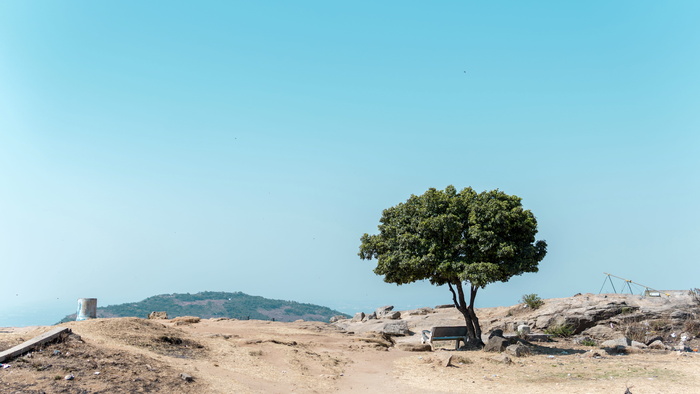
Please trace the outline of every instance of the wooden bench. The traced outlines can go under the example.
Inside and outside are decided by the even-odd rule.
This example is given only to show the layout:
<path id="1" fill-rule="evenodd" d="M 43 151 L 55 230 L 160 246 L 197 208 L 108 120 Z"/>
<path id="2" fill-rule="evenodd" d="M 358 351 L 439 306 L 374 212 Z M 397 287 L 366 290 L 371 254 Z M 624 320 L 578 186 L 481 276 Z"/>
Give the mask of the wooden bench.
<path id="1" fill-rule="evenodd" d="M 460 341 L 466 344 L 467 340 L 467 326 L 439 326 L 437 327 L 432 327 L 431 330 L 423 330 L 422 335 L 422 343 L 425 344 L 426 342 L 430 343 L 432 349 L 433 347 L 433 342 L 440 341 L 455 340 L 455 349 L 459 349 L 459 345 Z"/>

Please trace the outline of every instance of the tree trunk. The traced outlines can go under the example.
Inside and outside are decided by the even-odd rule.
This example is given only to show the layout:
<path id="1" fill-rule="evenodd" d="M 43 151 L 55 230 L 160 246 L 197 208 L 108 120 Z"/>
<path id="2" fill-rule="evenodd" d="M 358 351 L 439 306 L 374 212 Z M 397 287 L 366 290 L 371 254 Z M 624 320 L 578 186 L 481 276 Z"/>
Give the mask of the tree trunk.
<path id="1" fill-rule="evenodd" d="M 452 294 L 455 307 L 461 312 L 464 317 L 467 330 L 467 345 L 472 345 L 480 348 L 485 345 L 481 339 L 481 331 L 478 319 L 473 309 L 474 300 L 477 288 L 471 286 L 470 301 L 469 305 L 466 302 L 463 288 L 461 282 L 459 281 L 452 284 L 448 282 L 448 286 Z M 454 288 L 458 291 L 456 293 Z"/>

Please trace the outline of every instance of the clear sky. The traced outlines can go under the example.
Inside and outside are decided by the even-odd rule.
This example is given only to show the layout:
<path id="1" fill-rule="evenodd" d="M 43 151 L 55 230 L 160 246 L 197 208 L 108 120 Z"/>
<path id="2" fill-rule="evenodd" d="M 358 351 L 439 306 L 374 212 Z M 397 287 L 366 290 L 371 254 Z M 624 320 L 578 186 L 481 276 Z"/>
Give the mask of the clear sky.
<path id="1" fill-rule="evenodd" d="M 76 298 L 96 297 L 100 306 L 139 301 L 155 294 L 206 291 L 241 291 L 253 295 L 320 304 L 352 314 L 392 303 L 399 309 L 450 303 L 449 290 L 424 283 L 396 286 L 371 273 L 376 262 L 358 259 L 359 236 L 375 232 L 382 210 L 433 187 L 496 189 L 518 195 L 539 220 L 539 237 L 550 245 L 539 271 L 488 287 L 478 295 L 477 306 L 513 305 L 527 292 L 547 298 L 599 291 L 608 272 L 660 289 L 700 288 L 700 181 L 700 1 L 515 1 L 265 2 L 1 1 L 0 7 L 0 326 L 54 323 L 77 308 Z"/>

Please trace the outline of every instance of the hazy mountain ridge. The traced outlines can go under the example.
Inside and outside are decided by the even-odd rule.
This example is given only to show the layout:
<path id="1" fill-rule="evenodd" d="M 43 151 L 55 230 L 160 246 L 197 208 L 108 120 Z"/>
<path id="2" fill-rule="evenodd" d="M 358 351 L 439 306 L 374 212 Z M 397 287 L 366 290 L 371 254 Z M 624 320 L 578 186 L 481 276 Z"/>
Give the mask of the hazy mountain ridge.
<path id="1" fill-rule="evenodd" d="M 166 311 L 169 317 L 184 316 L 197 316 L 203 318 L 216 318 L 221 317 L 243 319 L 290 321 L 301 319 L 309 321 L 328 321 L 332 316 L 339 315 L 349 316 L 341 312 L 322 306 L 291 301 L 270 299 L 259 296 L 253 296 L 240 292 L 218 292 L 207 291 L 194 294 L 164 294 L 153 296 L 139 302 L 97 307 L 97 318 L 126 317 L 139 317 L 144 318 L 153 311 Z M 62 319 L 59 323 L 75 320 L 76 314 L 71 314 Z"/>

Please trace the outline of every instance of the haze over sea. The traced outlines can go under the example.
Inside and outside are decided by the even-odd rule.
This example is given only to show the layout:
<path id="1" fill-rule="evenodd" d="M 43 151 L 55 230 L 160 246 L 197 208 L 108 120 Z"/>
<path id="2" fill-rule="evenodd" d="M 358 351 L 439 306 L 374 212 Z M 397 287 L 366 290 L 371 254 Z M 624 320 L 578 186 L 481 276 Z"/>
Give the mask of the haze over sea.
<path id="1" fill-rule="evenodd" d="M 486 287 L 477 297 L 477 307 L 516 304 L 523 294 L 538 293 L 542 298 L 567 297 L 579 292 L 599 292 L 606 271 L 658 289 L 699 288 L 700 174 L 700 1 L 531 2 L 318 2 L 155 2 L 33 1 L 8 0 L 0 5 L 0 326 L 51 324 L 76 310 L 78 298 L 97 297 L 99 306 L 135 302 L 156 294 L 228 291 L 326 306 L 351 314 L 389 304 L 401 309 L 450 303 L 449 291 L 427 283 L 393 286 L 372 273 L 375 263 L 357 257 L 361 234 L 375 232 L 382 211 L 432 187 L 472 187 L 478 191 L 496 189 L 519 196 L 538 219 L 539 235 L 550 246 L 538 272 Z"/>

